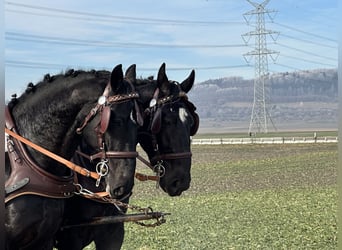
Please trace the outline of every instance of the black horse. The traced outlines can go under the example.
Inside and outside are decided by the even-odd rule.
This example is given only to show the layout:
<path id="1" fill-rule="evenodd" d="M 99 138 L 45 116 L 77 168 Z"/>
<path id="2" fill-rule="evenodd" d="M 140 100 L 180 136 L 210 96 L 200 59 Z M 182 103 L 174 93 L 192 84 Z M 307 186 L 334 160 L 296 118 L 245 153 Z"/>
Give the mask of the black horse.
<path id="1" fill-rule="evenodd" d="M 135 152 L 137 132 L 136 122 L 131 118 L 138 117 L 135 100 L 139 95 L 133 91 L 131 83 L 136 79 L 123 79 L 122 65 L 117 65 L 111 73 L 107 71 L 72 71 L 54 76 L 46 75 L 43 81 L 35 85 L 29 84 L 27 91 L 18 98 L 13 99 L 9 104 L 6 119 L 6 127 L 34 143 L 65 159 L 71 159 L 82 139 L 92 148 L 97 150 L 92 156 L 95 160 L 100 162 L 98 176 L 104 177 L 98 179 L 97 184 L 104 187 L 114 199 L 127 196 L 131 191 L 133 184 L 137 153 Z M 65 210 L 65 204 L 75 191 L 79 191 L 73 183 L 72 172 L 60 163 L 33 149 L 22 145 L 15 138 L 9 137 L 8 144 L 8 153 L 6 157 L 6 180 L 5 229 L 6 249 L 52 249 L 54 235 L 61 226 Z M 31 174 L 24 169 L 33 169 L 35 174 Z M 17 179 L 20 175 L 25 178 Z"/>
<path id="2" fill-rule="evenodd" d="M 159 69 L 157 80 L 143 79 L 138 79 L 133 83 L 140 96 L 138 100 L 140 106 L 144 111 L 144 126 L 139 128 L 138 135 L 138 141 L 147 153 L 152 164 L 152 168 L 160 175 L 160 185 L 169 195 L 174 196 L 179 195 L 185 190 L 189 188 L 191 177 L 190 173 L 191 161 L 190 136 L 196 133 L 199 121 L 193 105 L 188 101 L 185 93 L 189 91 L 192 87 L 194 82 L 194 71 L 192 71 L 189 77 L 180 84 L 168 80 L 165 71 L 165 63 Z M 56 245 L 57 249 L 82 249 L 87 245 L 94 241 L 97 249 L 120 249 L 124 238 L 124 227 L 123 223 L 116 223 L 107 225 L 87 226 L 64 229 L 57 234 Z M 94 217 L 119 215 L 119 211 L 111 204 L 104 204 L 80 197 L 74 197 L 68 200 L 68 215 L 66 218 L 66 224 L 76 224 L 91 220 Z M 88 159 L 76 154 L 74 160 L 79 163 L 86 165 L 92 170 L 95 166 Z M 136 70 L 134 64 L 126 70 L 126 77 L 136 78 Z M 88 152 L 87 145 L 83 144 L 82 151 Z M 129 197 L 123 201 L 128 202 Z"/>

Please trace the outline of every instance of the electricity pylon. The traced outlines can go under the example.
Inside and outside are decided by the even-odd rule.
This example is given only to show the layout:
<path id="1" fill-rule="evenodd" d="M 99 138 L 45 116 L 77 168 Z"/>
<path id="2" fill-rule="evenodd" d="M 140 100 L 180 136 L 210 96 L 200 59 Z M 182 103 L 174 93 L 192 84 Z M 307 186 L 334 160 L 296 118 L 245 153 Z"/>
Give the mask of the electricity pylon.
<path id="1" fill-rule="evenodd" d="M 255 30 L 242 35 L 243 39 L 247 45 L 253 35 L 255 38 L 254 50 L 251 51 L 243 55 L 248 64 L 253 56 L 255 59 L 255 67 L 254 90 L 254 99 L 249 128 L 249 135 L 253 132 L 259 132 L 268 133 L 268 127 L 270 122 L 273 126 L 276 129 L 269 112 L 270 100 L 269 71 L 268 73 L 268 55 L 274 61 L 278 58 L 279 52 L 267 49 L 267 41 L 266 36 L 268 35 L 275 41 L 279 35 L 279 32 L 268 30 L 265 29 L 265 13 L 273 22 L 273 17 L 270 13 L 276 13 L 275 10 L 264 9 L 270 0 L 266 0 L 259 4 L 250 0 L 246 0 L 256 8 L 244 14 L 244 18 L 249 26 L 250 20 L 255 16 Z"/>

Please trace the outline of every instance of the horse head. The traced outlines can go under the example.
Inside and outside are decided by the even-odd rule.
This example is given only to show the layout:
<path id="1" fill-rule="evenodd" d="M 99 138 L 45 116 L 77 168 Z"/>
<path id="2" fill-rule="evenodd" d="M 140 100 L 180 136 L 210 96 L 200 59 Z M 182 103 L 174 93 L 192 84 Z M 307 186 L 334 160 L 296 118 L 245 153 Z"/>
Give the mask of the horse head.
<path id="1" fill-rule="evenodd" d="M 86 117 L 78 132 L 82 132 L 83 138 L 82 146 L 87 147 L 80 150 L 87 152 L 93 164 L 89 166 L 93 166 L 100 177 L 96 182 L 96 186 L 104 185 L 107 192 L 109 192 L 113 198 L 121 199 L 129 196 L 134 184 L 134 175 L 137 155 L 136 150 L 137 124 L 141 123 L 140 117 L 141 117 L 136 101 L 138 94 L 134 89 L 133 83 L 135 80 L 135 71 L 124 78 L 123 76 L 122 65 L 117 65 L 111 73 L 110 80 L 102 96 L 100 96 L 97 102 Z"/>
<path id="2" fill-rule="evenodd" d="M 190 187 L 191 177 L 190 171 L 191 169 L 191 138 L 197 131 L 199 123 L 199 118 L 195 111 L 195 107 L 188 99 L 186 94 L 190 91 L 194 83 L 195 74 L 194 69 L 184 81 L 180 83 L 168 80 L 165 70 L 165 62 L 159 70 L 155 89 L 147 109 L 147 114 L 144 121 L 144 126 L 139 131 L 138 136 L 138 140 L 140 144 L 147 153 L 155 171 L 160 175 L 159 183 L 162 189 L 171 196 L 177 196 Z"/>

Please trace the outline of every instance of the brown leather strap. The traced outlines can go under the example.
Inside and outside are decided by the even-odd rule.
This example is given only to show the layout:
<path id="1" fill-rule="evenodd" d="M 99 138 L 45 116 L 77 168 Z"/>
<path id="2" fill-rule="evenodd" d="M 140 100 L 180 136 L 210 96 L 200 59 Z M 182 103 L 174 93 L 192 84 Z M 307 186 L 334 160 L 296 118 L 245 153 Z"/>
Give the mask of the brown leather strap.
<path id="1" fill-rule="evenodd" d="M 158 155 L 152 158 L 150 162 L 155 163 L 161 160 L 169 160 L 178 159 L 191 158 L 192 154 L 191 152 L 185 152 L 181 153 L 172 153 L 168 154 Z M 135 174 L 135 178 L 136 178 L 140 181 L 146 181 L 150 180 L 155 181 L 159 181 L 160 177 L 161 176 L 156 175 L 156 176 L 147 175 L 140 173 L 136 172 Z M 139 155 L 138 154 L 137 159 L 138 159 L 151 169 L 153 171 L 155 171 L 154 165 L 153 167 L 152 164 Z"/>
<path id="2" fill-rule="evenodd" d="M 149 181 L 147 180 L 157 181 L 159 180 L 159 176 L 155 176 L 155 175 L 153 176 L 140 173 L 136 172 L 135 174 L 135 178 L 136 178 L 140 181 Z"/>
<path id="3" fill-rule="evenodd" d="M 182 152 L 180 153 L 173 153 L 157 155 L 151 159 L 151 162 L 157 162 L 161 160 L 172 160 L 179 159 L 190 158 L 192 157 L 192 153 L 190 152 Z"/>
<path id="4" fill-rule="evenodd" d="M 83 130 L 89 122 L 96 114 L 101 106 L 101 105 L 98 104 L 92 109 L 91 110 L 85 118 L 81 126 L 76 129 L 76 133 L 79 134 L 81 134 Z"/>
<path id="5" fill-rule="evenodd" d="M 138 155 L 137 158 L 138 159 L 142 162 L 152 170 L 153 170 L 153 166 L 151 165 L 149 161 L 145 160 L 142 156 Z"/>
<path id="6" fill-rule="evenodd" d="M 76 153 L 89 160 L 92 161 L 95 159 L 102 158 L 135 158 L 139 156 L 138 152 L 134 151 L 106 151 L 105 154 L 103 152 L 99 152 L 95 154 L 91 155 L 86 154 L 78 150 L 77 149 Z"/>
<path id="7" fill-rule="evenodd" d="M 101 118 L 99 130 L 99 133 L 104 134 L 107 130 L 109 124 L 111 113 L 111 107 L 109 106 L 104 106 L 101 111 Z"/>
<path id="8" fill-rule="evenodd" d="M 65 159 L 49 151 L 42 147 L 35 144 L 23 137 L 17 134 L 6 128 L 5 129 L 5 133 L 6 133 L 25 144 L 40 152 L 49 157 L 61 163 L 67 167 L 80 174 L 89 177 L 96 179 L 98 179 L 99 175 L 95 172 L 88 171 L 88 170 L 77 165 L 72 162 Z"/>

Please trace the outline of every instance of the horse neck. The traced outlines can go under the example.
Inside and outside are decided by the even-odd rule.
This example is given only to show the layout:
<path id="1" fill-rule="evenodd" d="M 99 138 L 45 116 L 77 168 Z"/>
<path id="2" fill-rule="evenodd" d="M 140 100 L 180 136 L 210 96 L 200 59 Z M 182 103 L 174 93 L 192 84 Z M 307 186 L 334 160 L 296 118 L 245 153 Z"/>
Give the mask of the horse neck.
<path id="1" fill-rule="evenodd" d="M 59 78 L 54 82 L 38 84 L 34 93 L 25 94 L 19 98 L 17 102 L 12 109 L 12 113 L 18 132 L 24 137 L 54 153 L 69 160 L 75 151 L 79 139 L 75 132 L 79 122 L 80 117 L 84 116 L 92 107 L 90 104 L 96 101 L 105 87 L 108 78 L 100 79 L 96 75 L 88 73 L 87 75 L 79 75 L 73 78 Z M 28 149 L 29 153 L 39 166 L 52 173 L 58 175 L 64 175 L 67 171 L 65 167 L 60 167 L 57 162 L 29 148 Z M 98 84 L 93 83 L 96 80 Z"/>

